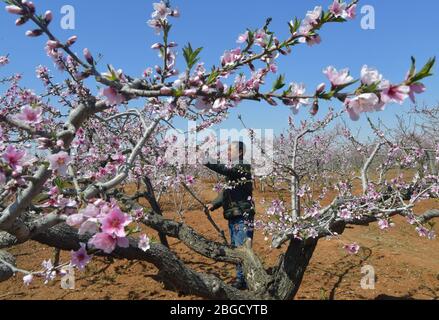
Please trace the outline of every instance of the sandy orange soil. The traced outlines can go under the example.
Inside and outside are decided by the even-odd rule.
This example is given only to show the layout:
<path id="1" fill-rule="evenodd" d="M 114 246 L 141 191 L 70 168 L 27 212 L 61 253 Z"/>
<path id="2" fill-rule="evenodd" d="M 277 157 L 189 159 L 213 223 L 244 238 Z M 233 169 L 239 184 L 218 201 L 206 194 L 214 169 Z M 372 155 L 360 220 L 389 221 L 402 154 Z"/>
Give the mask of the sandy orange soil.
<path id="1" fill-rule="evenodd" d="M 396 227 L 387 232 L 380 231 L 376 224 L 366 227 L 354 227 L 347 230 L 340 240 L 321 240 L 304 277 L 297 299 L 438 299 L 439 295 L 439 240 L 429 240 L 419 237 L 413 227 L 406 223 L 404 218 L 395 218 Z M 197 297 L 181 295 L 164 286 L 156 268 L 150 263 L 121 261 L 104 258 L 94 258 L 85 271 L 77 274 L 75 290 L 62 290 L 58 281 L 45 286 L 39 279 L 29 287 L 24 286 L 20 275 L 0 284 L 0 299 L 158 299 L 198 299 Z M 227 281 L 233 281 L 234 266 L 215 262 L 195 254 L 177 240 L 170 239 L 171 247 L 188 266 L 198 271 L 213 273 Z M 10 249 L 17 259 L 17 265 L 21 268 L 31 270 L 40 270 L 41 261 L 52 258 L 53 250 L 34 242 L 29 242 Z M 214 230 L 199 209 L 184 213 L 184 220 L 195 229 L 210 238 L 218 240 Z M 254 249 L 268 267 L 275 265 L 279 254 L 282 250 L 271 250 L 261 231 L 255 234 Z M 376 274 L 375 290 L 363 290 L 359 284 L 363 276 L 360 269 L 366 265 L 374 266 Z M 357 256 L 347 255 L 342 248 L 343 242 L 348 243 L 357 242 L 363 247 Z M 437 200 L 430 200 L 419 205 L 416 209 L 419 213 L 439 206 Z M 227 225 L 219 211 L 215 215 L 215 219 L 222 228 L 227 231 Z M 207 185 L 202 197 L 212 199 L 215 195 Z M 167 218 L 180 219 L 164 205 Z M 61 261 L 69 261 L 69 252 L 62 252 Z M 268 195 L 257 192 L 255 197 L 257 201 Z M 147 229 L 149 236 L 154 236 L 155 232 Z M 439 230 L 436 224 L 435 229 L 438 234 Z"/>

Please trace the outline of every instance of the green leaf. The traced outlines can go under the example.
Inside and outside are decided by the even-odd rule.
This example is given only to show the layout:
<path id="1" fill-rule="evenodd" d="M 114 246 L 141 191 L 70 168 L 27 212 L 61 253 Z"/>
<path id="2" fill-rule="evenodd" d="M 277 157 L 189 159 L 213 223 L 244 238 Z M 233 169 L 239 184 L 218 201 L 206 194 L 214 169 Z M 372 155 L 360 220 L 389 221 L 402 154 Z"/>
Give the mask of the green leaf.
<path id="1" fill-rule="evenodd" d="M 272 92 L 274 92 L 284 87 L 285 85 L 285 77 L 284 75 L 280 75 L 276 80 L 273 85 L 272 90 Z"/>
<path id="2" fill-rule="evenodd" d="M 420 72 L 419 72 L 411 78 L 410 79 L 410 83 L 418 82 L 419 81 L 425 78 L 429 77 L 433 75 L 431 71 L 435 63 L 436 59 L 435 57 L 431 58 L 430 58 L 421 70 Z"/>
<path id="3" fill-rule="evenodd" d="M 263 29 L 266 33 L 268 30 L 268 28 L 272 21 L 272 19 L 270 16 L 268 19 L 267 17 L 265 24 L 263 28 Z"/>
<path id="4" fill-rule="evenodd" d="M 300 27 L 301 23 L 301 20 L 296 17 L 295 18 L 293 22 L 289 21 L 291 22 L 288 23 L 290 28 L 290 33 L 293 34 L 297 32 Z"/>
<path id="5" fill-rule="evenodd" d="M 215 81 L 216 81 L 219 75 L 220 74 L 218 70 L 214 69 L 213 69 L 210 74 L 206 81 L 207 86 L 208 85 L 210 85 Z"/>
<path id="6" fill-rule="evenodd" d="M 411 60 L 412 63 L 411 66 L 409 73 L 409 78 L 413 77 L 415 75 L 416 69 L 416 60 L 412 55 Z"/>
<path id="7" fill-rule="evenodd" d="M 337 86 L 336 90 L 334 91 L 337 93 L 349 86 L 350 86 L 355 83 L 359 81 L 360 80 L 354 80 L 350 82 L 340 86 Z"/>
<path id="8" fill-rule="evenodd" d="M 64 181 L 59 177 L 58 177 L 54 179 L 54 183 L 58 188 L 60 191 L 66 188 L 67 185 L 65 181 Z"/>
<path id="9" fill-rule="evenodd" d="M 189 71 L 199 60 L 198 55 L 199 55 L 203 48 L 201 47 L 194 50 L 193 49 L 190 43 L 188 43 L 188 45 L 183 48 L 183 55 L 186 61 Z"/>

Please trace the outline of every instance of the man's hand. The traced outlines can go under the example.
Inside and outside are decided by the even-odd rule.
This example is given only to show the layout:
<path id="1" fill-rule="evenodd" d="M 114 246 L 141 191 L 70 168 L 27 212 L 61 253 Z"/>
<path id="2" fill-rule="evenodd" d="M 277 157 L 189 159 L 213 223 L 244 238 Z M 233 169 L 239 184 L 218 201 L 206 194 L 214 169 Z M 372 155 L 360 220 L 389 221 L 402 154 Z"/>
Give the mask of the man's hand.
<path id="1" fill-rule="evenodd" d="M 214 205 L 210 203 L 211 204 L 207 204 L 206 207 L 209 211 L 213 212 L 214 210 Z"/>

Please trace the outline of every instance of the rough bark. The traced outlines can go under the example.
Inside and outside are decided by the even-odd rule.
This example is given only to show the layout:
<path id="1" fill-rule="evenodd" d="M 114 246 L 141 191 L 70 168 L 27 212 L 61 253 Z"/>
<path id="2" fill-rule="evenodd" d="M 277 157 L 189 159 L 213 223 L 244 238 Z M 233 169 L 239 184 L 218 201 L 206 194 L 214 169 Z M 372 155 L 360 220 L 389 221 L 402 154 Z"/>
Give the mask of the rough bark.
<path id="1" fill-rule="evenodd" d="M 149 216 L 145 223 L 152 228 L 165 234 L 170 237 L 179 239 L 189 248 L 197 253 L 214 260 L 236 264 L 242 264 L 245 277 L 246 277 L 249 288 L 257 294 L 261 296 L 265 296 L 269 285 L 272 281 L 272 277 L 268 275 L 261 261 L 249 246 L 245 246 L 235 249 L 227 245 L 207 239 L 185 224 L 176 222 L 172 220 L 167 220 L 158 215 L 154 214 Z"/>
<path id="2" fill-rule="evenodd" d="M 5 251 L 0 251 L 0 282 L 5 281 L 12 277 L 14 274 L 13 270 L 8 266 L 5 264 L 1 262 L 4 261 L 12 265 L 15 265 L 15 259 L 12 255 Z"/>
<path id="3" fill-rule="evenodd" d="M 275 272 L 275 280 L 270 289 L 269 290 L 271 295 L 276 299 L 284 300 L 293 299 L 297 293 L 299 289 L 305 272 L 319 240 L 313 240 L 303 241 L 295 239 L 291 241 L 285 255 L 281 256 L 280 264 Z"/>
<path id="4" fill-rule="evenodd" d="M 127 248 L 118 248 L 110 255 L 114 257 L 129 260 L 139 260 L 148 262 L 153 264 L 159 269 L 159 273 L 165 282 L 176 290 L 186 294 L 191 294 L 210 299 L 218 299 L 222 300 L 227 299 L 237 300 L 248 299 L 254 299 L 261 298 L 250 292 L 237 290 L 226 284 L 218 278 L 212 275 L 207 275 L 199 273 L 190 269 L 173 253 L 167 248 L 161 244 L 152 244 L 150 249 L 145 252 L 141 250 L 137 247 L 137 243 L 134 239 L 130 239 L 130 246 Z M 64 250 L 75 250 L 79 249 L 81 243 L 85 243 L 89 240 L 89 236 L 80 236 L 75 229 L 63 224 L 49 230 L 34 237 L 34 240 L 46 245 Z"/>

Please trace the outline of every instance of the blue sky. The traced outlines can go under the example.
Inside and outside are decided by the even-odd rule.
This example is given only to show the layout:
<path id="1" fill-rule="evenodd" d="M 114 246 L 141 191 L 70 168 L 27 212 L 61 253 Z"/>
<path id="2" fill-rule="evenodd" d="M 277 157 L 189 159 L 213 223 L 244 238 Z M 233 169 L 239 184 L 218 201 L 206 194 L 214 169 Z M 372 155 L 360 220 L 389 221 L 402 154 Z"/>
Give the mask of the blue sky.
<path id="1" fill-rule="evenodd" d="M 321 34 L 323 41 L 321 45 L 312 47 L 304 46 L 295 48 L 293 54 L 279 59 L 279 70 L 286 75 L 287 81 L 304 82 L 311 91 L 325 79 L 322 70 L 330 64 L 338 68 L 349 67 L 356 78 L 363 64 L 376 67 L 390 80 L 397 82 L 403 79 L 410 63 L 410 56 L 415 55 L 420 65 L 430 57 L 439 55 L 439 43 L 437 39 L 439 2 L 435 0 L 401 1 L 392 0 L 363 0 L 358 6 L 370 5 L 374 7 L 376 16 L 376 30 L 363 30 L 360 26 L 361 14 L 353 21 L 343 24 L 333 24 L 325 26 Z M 160 39 L 146 24 L 152 11 L 152 1 L 146 0 L 114 1 L 56 0 L 34 0 L 40 13 L 50 8 L 54 13 L 53 31 L 63 40 L 72 35 L 78 35 L 79 39 L 73 50 L 80 52 L 86 46 L 95 54 L 100 53 L 104 56 L 100 66 L 103 72 L 107 62 L 133 76 L 140 76 L 145 68 L 160 63 L 156 54 L 149 47 Z M 317 4 L 327 8 L 332 1 L 326 0 L 272 0 L 268 1 L 236 0 L 209 1 L 201 0 L 175 0 L 171 2 L 181 10 L 181 17 L 173 20 L 174 29 L 171 36 L 181 47 L 189 41 L 195 47 L 204 47 L 202 58 L 207 67 L 217 65 L 224 50 L 235 48 L 237 36 L 247 28 L 256 28 L 263 25 L 267 17 L 273 17 L 272 28 L 282 40 L 288 33 L 287 22 L 296 16 L 303 17 L 306 12 Z M 14 17 L 0 9 L 0 55 L 10 54 L 11 64 L 2 70 L 2 75 L 15 71 L 24 74 L 23 84 L 38 91 L 41 87 L 34 75 L 35 67 L 40 64 L 47 65 L 51 70 L 55 69 L 43 50 L 45 38 L 30 39 L 25 37 L 26 27 L 14 27 Z M 274 128 L 277 132 L 287 125 L 287 118 L 291 113 L 288 108 L 281 106 L 274 108 L 264 103 L 245 102 L 231 113 L 229 120 L 222 124 L 223 128 L 240 127 L 236 114 L 242 114 L 247 124 L 255 128 Z M 429 91 L 418 98 L 420 103 L 433 104 L 439 102 L 439 77 L 435 76 L 425 81 Z M 61 30 L 60 25 L 61 14 L 60 10 L 63 5 L 73 5 L 76 13 L 76 30 Z M 410 104 L 402 106 L 390 105 L 385 112 L 372 114 L 372 119 L 380 118 L 391 124 L 396 114 L 401 114 L 409 110 Z M 361 121 L 352 124 L 353 128 L 367 127 L 363 117 Z M 304 109 L 297 119 L 307 118 L 308 114 Z M 341 108 L 341 104 L 336 101 L 332 104 L 336 109 Z M 180 70 L 183 70 L 182 57 L 180 50 Z M 365 128 L 363 136 L 370 132 Z"/>

